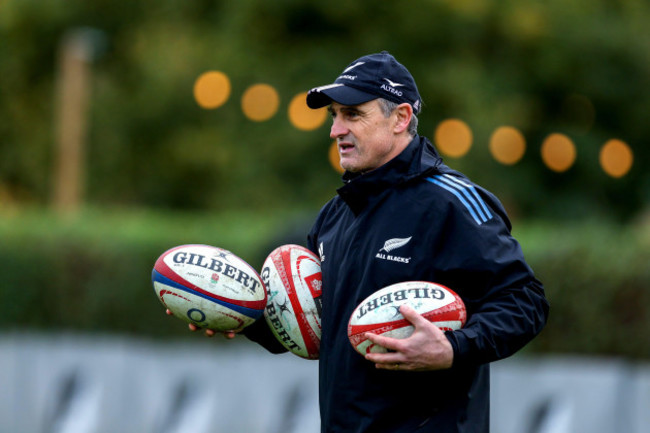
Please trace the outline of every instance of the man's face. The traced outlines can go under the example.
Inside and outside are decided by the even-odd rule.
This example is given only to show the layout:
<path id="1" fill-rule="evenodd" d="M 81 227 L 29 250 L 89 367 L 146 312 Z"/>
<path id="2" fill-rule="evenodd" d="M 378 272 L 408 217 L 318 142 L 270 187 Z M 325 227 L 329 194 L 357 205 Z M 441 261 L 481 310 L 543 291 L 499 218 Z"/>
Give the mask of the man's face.
<path id="1" fill-rule="evenodd" d="M 346 106 L 333 102 L 329 109 L 333 120 L 330 137 L 337 140 L 341 166 L 346 170 L 352 172 L 366 172 L 377 168 L 386 163 L 399 154 L 401 149 L 396 146 L 396 138 L 394 132 L 396 120 L 394 111 L 389 117 L 385 117 L 377 100 L 373 100 L 356 106 Z"/>

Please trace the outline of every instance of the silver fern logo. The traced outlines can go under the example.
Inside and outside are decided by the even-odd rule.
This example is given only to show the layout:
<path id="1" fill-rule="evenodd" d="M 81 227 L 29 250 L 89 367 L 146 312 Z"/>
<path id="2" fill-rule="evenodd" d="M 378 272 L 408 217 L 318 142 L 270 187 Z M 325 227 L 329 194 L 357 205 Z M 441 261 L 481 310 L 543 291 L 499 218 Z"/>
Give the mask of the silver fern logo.
<path id="1" fill-rule="evenodd" d="M 380 250 L 380 252 L 384 251 L 385 252 L 390 252 L 403 246 L 407 244 L 412 238 L 412 235 L 411 237 L 405 238 L 395 238 L 387 240 L 384 245 Z"/>
<path id="2" fill-rule="evenodd" d="M 397 262 L 404 263 L 410 263 L 411 257 L 404 257 L 396 256 L 388 254 L 395 250 L 403 247 L 409 243 L 413 236 L 406 238 L 393 238 L 386 241 L 383 246 L 376 255 L 376 258 Z"/>

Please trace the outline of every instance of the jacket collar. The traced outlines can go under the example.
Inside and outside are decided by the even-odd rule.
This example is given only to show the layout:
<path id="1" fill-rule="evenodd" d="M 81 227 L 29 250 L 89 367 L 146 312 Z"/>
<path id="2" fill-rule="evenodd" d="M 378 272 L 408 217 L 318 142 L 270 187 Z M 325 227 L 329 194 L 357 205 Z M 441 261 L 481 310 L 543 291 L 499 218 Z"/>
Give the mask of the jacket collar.
<path id="1" fill-rule="evenodd" d="M 355 214 L 359 214 L 367 205 L 371 199 L 389 187 L 400 184 L 435 170 L 443 162 L 429 140 L 421 136 L 416 136 L 399 155 L 379 168 L 363 174 L 345 172 L 342 178 L 346 184 L 337 190 L 339 195 Z"/>

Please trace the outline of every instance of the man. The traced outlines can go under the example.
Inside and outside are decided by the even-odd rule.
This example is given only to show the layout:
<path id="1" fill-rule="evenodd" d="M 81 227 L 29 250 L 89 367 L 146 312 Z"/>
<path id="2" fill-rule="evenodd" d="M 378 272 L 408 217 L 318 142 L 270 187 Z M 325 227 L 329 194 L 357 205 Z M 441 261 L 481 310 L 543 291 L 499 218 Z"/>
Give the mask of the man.
<path id="1" fill-rule="evenodd" d="M 489 432 L 489 362 L 513 355 L 543 329 L 549 310 L 542 286 L 526 263 L 518 243 L 510 236 L 510 223 L 500 203 L 494 196 L 444 164 L 428 139 L 417 135 L 417 117 L 422 105 L 415 81 L 407 69 L 386 52 L 364 56 L 352 62 L 332 84 L 312 89 L 306 97 L 310 108 L 328 107 L 333 119 L 330 136 L 337 141 L 344 184 L 322 209 L 308 237 L 308 248 L 320 255 L 322 270 L 322 332 L 319 366 L 321 420 L 323 432 L 437 432 Z M 387 353 L 358 354 L 347 339 L 347 324 L 354 308 L 370 294 L 392 283 L 414 280 L 441 283 L 458 293 L 466 304 L 469 319 L 461 330 L 443 332 L 406 305 L 399 311 L 416 327 L 412 337 L 400 340 L 374 335 L 370 340 L 391 350 Z M 279 351 L 277 342 L 269 341 L 266 325 L 259 321 L 244 333 L 273 351 Z M 401 246 L 387 255 L 378 253 L 390 239 L 402 239 Z"/>
<path id="2" fill-rule="evenodd" d="M 465 176 L 445 166 L 429 141 L 416 133 L 417 119 L 422 103 L 416 84 L 409 71 L 386 52 L 365 56 L 352 62 L 332 84 L 310 90 L 306 102 L 312 109 L 328 106 L 333 119 L 330 136 L 337 141 L 341 165 L 346 171 L 338 195 L 323 207 L 308 237 L 308 248 L 320 254 L 323 279 L 322 339 L 319 359 L 321 419 L 323 432 L 487 432 L 489 428 L 489 363 L 515 353 L 543 329 L 549 311 L 542 286 L 525 262 L 520 247 L 510 234 L 510 222 L 495 196 L 470 182 Z M 347 323 L 354 308 L 371 293 L 390 284 L 412 280 L 431 281 L 448 286 L 462 297 L 468 309 L 468 321 L 462 330 L 443 332 L 406 306 L 401 307 L 402 314 L 417 328 L 411 337 L 400 341 L 380 336 L 370 337 L 373 342 L 392 350 L 388 353 L 359 356 L 347 340 Z M 377 254 L 389 239 L 411 239 L 392 254 L 400 260 L 389 261 Z"/>

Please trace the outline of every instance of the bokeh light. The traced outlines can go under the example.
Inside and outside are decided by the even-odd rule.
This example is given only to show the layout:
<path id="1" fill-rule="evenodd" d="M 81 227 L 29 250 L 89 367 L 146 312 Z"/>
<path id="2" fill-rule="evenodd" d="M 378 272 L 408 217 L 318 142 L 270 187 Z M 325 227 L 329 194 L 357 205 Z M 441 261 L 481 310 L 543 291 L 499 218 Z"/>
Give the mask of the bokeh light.
<path id="1" fill-rule="evenodd" d="M 229 78 L 223 72 L 217 71 L 207 71 L 199 76 L 194 83 L 193 92 L 195 100 L 199 106 L 205 109 L 214 109 L 223 105 L 229 98 L 231 91 L 231 86 Z"/>
<path id="2" fill-rule="evenodd" d="M 448 156 L 458 158 L 464 156 L 471 148 L 473 137 L 472 132 L 466 123 L 458 119 L 448 119 L 441 122 L 435 130 L 434 138 L 437 148 L 444 154 Z"/>
<path id="3" fill-rule="evenodd" d="M 327 110 L 325 107 L 320 109 L 312 109 L 307 106 L 306 101 L 307 92 L 303 92 L 293 97 L 289 105 L 288 112 L 289 119 L 292 125 L 298 129 L 307 131 L 316 129 L 322 125 L 327 120 Z"/>
<path id="4" fill-rule="evenodd" d="M 541 150 L 542 159 L 546 166 L 552 170 L 558 172 L 563 172 L 569 169 L 575 161 L 576 157 L 576 149 L 572 140 L 564 134 L 558 133 L 552 133 L 543 142 Z"/>
<path id="5" fill-rule="evenodd" d="M 439 123 L 434 132 L 434 141 L 439 151 L 446 156 L 454 158 L 461 158 L 469 152 L 473 144 L 473 132 L 466 122 L 457 118 L 448 118 Z M 241 108 L 245 116 L 251 120 L 261 122 L 269 119 L 277 113 L 280 103 L 280 95 L 272 85 L 257 83 L 247 88 L 241 98 Z M 231 95 L 231 85 L 229 77 L 221 71 L 212 70 L 203 73 L 195 80 L 193 91 L 196 104 L 205 109 L 215 109 L 225 104 Z M 506 165 L 513 165 L 519 162 L 525 154 L 527 146 L 526 139 L 517 128 L 510 126 L 500 126 L 494 130 L 489 140 L 489 152 L 497 162 Z M 573 166 L 577 157 L 576 146 L 572 139 L 561 133 L 552 133 L 544 139 L 541 148 L 541 157 L 544 164 L 551 170 L 557 172 L 564 172 Z M 609 176 L 616 178 L 624 177 L 631 169 L 635 158 L 629 144 L 617 139 L 613 139 L 606 142 L 600 150 L 599 161 L 602 170 Z M 585 95 L 571 94 L 564 99 L 561 109 L 563 117 L 575 128 L 574 133 L 585 132 L 592 128 L 595 120 L 595 110 L 591 101 Z M 306 106 L 306 91 L 294 95 L 288 106 L 287 115 L 292 126 L 303 131 L 310 131 L 321 127 L 326 121 L 328 116 L 326 108 L 314 110 Z M 340 165 L 337 145 L 334 141 L 329 149 L 328 156 L 331 166 L 339 173 L 345 172 Z"/>
<path id="6" fill-rule="evenodd" d="M 506 165 L 512 165 L 518 162 L 524 155 L 526 147 L 525 139 L 522 133 L 514 127 L 507 126 L 503 126 L 496 129 L 490 138 L 489 147 L 490 152 L 495 159 L 499 162 Z"/>
<path id="7" fill-rule="evenodd" d="M 275 115 L 278 109 L 280 99 L 278 93 L 275 88 L 267 84 L 254 84 L 247 89 L 242 96 L 241 103 L 242 110 L 246 117 L 254 121 L 262 122 L 269 119 Z"/>
<path id="8" fill-rule="evenodd" d="M 629 146 L 623 141 L 616 139 L 611 139 L 604 144 L 600 151 L 599 158 L 600 164 L 605 173 L 614 178 L 619 178 L 628 173 L 632 166 L 633 162 L 633 153 Z"/>
<path id="9" fill-rule="evenodd" d="M 330 146 L 328 155 L 331 166 L 339 173 L 342 174 L 344 171 L 340 164 L 340 159 L 338 149 L 337 141 L 335 139 Z"/>

